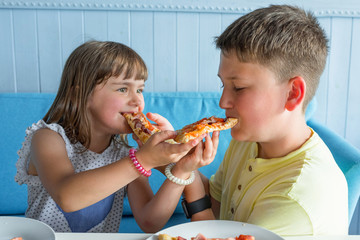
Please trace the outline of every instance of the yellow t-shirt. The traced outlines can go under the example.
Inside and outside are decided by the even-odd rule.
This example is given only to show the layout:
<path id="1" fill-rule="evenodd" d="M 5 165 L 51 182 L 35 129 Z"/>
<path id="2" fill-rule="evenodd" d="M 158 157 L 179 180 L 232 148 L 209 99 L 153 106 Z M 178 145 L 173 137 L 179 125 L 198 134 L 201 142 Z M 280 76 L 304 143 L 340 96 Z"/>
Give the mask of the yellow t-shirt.
<path id="1" fill-rule="evenodd" d="M 348 193 L 346 180 L 342 172 L 336 163 L 330 151 L 317 133 L 313 132 L 311 138 L 304 143 L 302 147 L 282 158 L 265 159 L 257 158 L 257 143 L 251 142 L 245 142 L 231 141 L 224 158 L 216 173 L 210 179 L 210 193 L 212 197 L 221 203 L 220 212 L 220 219 L 245 222 L 261 226 L 281 235 L 342 235 L 348 233 Z"/>

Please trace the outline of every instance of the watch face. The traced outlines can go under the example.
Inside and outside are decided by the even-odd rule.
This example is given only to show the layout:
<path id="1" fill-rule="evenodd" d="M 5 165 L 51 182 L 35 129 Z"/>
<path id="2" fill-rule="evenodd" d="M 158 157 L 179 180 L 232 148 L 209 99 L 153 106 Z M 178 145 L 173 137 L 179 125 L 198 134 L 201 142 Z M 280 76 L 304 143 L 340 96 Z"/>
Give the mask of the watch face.
<path id="1" fill-rule="evenodd" d="M 207 195 L 204 196 L 204 197 L 193 202 L 189 203 L 184 199 L 182 201 L 182 206 L 185 214 L 187 218 L 191 218 L 192 215 L 202 211 L 206 209 L 211 208 L 211 201 L 209 196 Z"/>
<path id="2" fill-rule="evenodd" d="M 183 210 L 186 216 L 186 218 L 191 218 L 191 216 L 189 216 L 188 208 L 187 207 L 187 203 L 185 199 L 183 199 L 181 203 Z"/>

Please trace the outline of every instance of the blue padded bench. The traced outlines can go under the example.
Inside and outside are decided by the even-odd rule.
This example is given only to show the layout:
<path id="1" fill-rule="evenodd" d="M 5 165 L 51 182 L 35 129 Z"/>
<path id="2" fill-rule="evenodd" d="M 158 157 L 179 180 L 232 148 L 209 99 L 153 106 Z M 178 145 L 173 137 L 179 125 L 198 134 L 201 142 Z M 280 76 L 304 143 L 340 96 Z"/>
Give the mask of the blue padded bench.
<path id="1" fill-rule="evenodd" d="M 16 171 L 15 164 L 18 158 L 17 153 L 24 139 L 26 128 L 43 117 L 50 106 L 55 96 L 54 94 L 40 93 L 0 93 L 0 120 L 1 124 L 0 133 L 0 190 L 0 215 L 24 215 L 27 205 L 27 189 L 25 185 L 21 186 L 14 182 L 14 178 Z M 144 113 L 149 111 L 158 113 L 166 117 L 173 125 L 175 129 L 179 129 L 185 125 L 193 122 L 202 118 L 214 115 L 224 117 L 224 111 L 218 107 L 220 93 L 216 92 L 172 92 L 150 93 L 144 92 L 145 104 L 146 102 Z M 309 126 L 311 127 L 321 136 L 332 152 L 337 162 L 344 173 L 348 182 L 349 188 L 349 223 L 360 195 L 360 151 L 328 128 L 312 119 L 311 117 L 316 108 L 316 103 L 314 100 L 310 105 L 306 114 Z M 200 169 L 208 178 L 215 172 L 219 165 L 229 143 L 231 138 L 230 131 L 223 131 L 220 135 L 220 141 L 216 158 L 213 163 Z M 124 213 L 120 227 L 119 232 L 142 232 L 133 218 L 129 203 L 125 200 Z M 165 227 L 189 221 L 185 217 L 179 203 L 174 214 Z M 161 173 L 153 170 L 154 174 L 149 178 L 151 186 L 155 193 L 165 178 Z"/>

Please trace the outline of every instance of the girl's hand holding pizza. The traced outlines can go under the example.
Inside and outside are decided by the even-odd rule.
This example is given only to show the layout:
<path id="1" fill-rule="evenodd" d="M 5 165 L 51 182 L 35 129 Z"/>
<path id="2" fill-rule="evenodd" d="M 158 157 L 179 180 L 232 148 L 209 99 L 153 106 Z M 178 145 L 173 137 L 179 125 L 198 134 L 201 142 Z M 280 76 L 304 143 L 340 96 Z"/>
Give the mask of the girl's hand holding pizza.
<path id="1" fill-rule="evenodd" d="M 168 131 L 163 131 L 154 133 L 141 148 L 137 151 L 136 156 L 139 160 L 145 169 L 150 169 L 155 167 L 167 165 L 168 164 L 177 162 L 189 152 L 193 148 L 200 143 L 203 137 L 197 138 L 184 144 L 170 144 L 164 141 L 174 138 L 176 136 L 176 132 L 166 130 Z"/>
<path id="2" fill-rule="evenodd" d="M 146 115 L 147 118 L 152 121 L 156 123 L 157 124 L 152 124 L 157 127 L 161 130 L 163 131 L 165 130 L 169 130 L 174 131 L 174 129 L 170 122 L 165 118 L 159 114 L 155 113 L 151 113 L 149 111 Z"/>
<path id="3" fill-rule="evenodd" d="M 146 115 L 147 118 L 152 121 L 156 123 L 157 124 L 151 124 L 151 126 L 155 128 L 163 131 L 164 130 L 169 130 L 174 131 L 174 129 L 170 122 L 167 119 L 156 113 L 152 113 L 148 112 Z M 132 136 L 133 138 L 137 143 L 140 148 L 143 144 L 143 143 L 136 134 L 133 134 Z M 144 122 L 146 118 L 143 118 L 142 120 L 143 124 Z M 141 118 L 140 116 L 139 118 Z"/>

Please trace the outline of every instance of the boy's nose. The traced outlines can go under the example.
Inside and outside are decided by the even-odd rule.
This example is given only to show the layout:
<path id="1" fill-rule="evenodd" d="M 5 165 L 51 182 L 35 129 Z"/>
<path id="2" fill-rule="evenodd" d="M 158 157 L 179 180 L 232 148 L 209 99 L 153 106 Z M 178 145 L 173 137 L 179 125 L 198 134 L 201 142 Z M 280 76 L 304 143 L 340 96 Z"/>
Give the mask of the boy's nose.
<path id="1" fill-rule="evenodd" d="M 231 103 L 230 99 L 225 92 L 223 92 L 220 99 L 219 104 L 220 108 L 225 109 L 226 109 L 231 107 Z"/>

